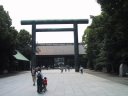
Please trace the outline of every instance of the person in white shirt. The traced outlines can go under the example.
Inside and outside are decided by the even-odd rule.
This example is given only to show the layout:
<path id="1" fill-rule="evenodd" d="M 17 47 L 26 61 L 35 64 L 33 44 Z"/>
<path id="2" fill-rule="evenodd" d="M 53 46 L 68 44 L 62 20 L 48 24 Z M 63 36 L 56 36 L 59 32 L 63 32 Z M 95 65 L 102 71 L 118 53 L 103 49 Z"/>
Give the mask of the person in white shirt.
<path id="1" fill-rule="evenodd" d="M 83 74 L 83 67 L 81 65 L 80 70 L 81 74 Z"/>

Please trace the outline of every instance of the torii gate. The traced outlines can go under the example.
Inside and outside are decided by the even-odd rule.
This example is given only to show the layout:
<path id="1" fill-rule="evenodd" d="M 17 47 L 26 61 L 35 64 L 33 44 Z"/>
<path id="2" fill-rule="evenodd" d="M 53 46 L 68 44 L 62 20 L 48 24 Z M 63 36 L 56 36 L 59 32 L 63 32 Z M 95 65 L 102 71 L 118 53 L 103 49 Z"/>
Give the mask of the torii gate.
<path id="1" fill-rule="evenodd" d="M 32 62 L 32 67 L 35 67 L 36 65 L 36 53 L 35 55 L 36 51 L 36 32 L 55 32 L 66 31 L 64 32 L 69 31 L 73 31 L 74 33 L 74 51 L 75 55 L 74 55 L 75 71 L 78 72 L 79 70 L 79 65 L 80 67 L 79 60 L 79 56 L 78 58 L 79 54 L 79 49 L 78 44 L 79 46 L 78 41 L 78 24 L 86 24 L 88 23 L 88 19 L 74 19 L 76 20 L 71 19 L 69 20 L 23 20 L 21 21 L 21 25 L 32 25 L 32 59 L 31 64 Z M 73 24 L 73 28 L 53 28 L 41 29 L 35 28 L 37 27 L 35 26 L 40 24 Z"/>

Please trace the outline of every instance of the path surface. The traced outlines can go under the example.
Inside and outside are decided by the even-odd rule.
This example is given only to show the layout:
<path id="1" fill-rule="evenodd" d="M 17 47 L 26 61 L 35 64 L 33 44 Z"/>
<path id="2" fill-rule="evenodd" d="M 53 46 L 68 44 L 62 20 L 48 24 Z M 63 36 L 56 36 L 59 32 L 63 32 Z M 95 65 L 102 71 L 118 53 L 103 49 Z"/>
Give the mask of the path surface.
<path id="1" fill-rule="evenodd" d="M 0 78 L 0 96 L 128 96 L 128 85 L 123 84 L 116 82 L 103 78 L 99 77 L 86 73 L 82 74 L 74 72 L 74 70 L 69 71 L 71 72 L 66 72 L 60 73 L 60 70 L 45 70 L 41 72 L 48 78 L 48 88 L 47 86 L 48 91 L 46 93 L 38 94 L 36 90 L 36 86 L 33 86 L 32 84 L 32 80 L 30 72 L 28 71 L 21 74 L 16 75 L 2 78 Z"/>

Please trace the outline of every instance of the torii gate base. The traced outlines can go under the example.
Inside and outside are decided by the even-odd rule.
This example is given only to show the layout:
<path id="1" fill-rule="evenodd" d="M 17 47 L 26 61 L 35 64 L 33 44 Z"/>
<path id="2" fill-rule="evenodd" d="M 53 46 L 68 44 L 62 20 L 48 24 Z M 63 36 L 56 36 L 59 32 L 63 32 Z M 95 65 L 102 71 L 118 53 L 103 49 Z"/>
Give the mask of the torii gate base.
<path id="1" fill-rule="evenodd" d="M 74 55 L 75 71 L 78 72 L 79 70 L 80 65 L 79 62 L 79 54 L 78 39 L 78 24 L 86 24 L 88 23 L 88 19 L 78 19 L 72 20 L 73 19 L 69 20 L 25 20 L 21 21 L 21 25 L 32 25 L 32 60 L 31 64 L 32 62 L 32 67 L 36 67 L 36 54 L 35 56 L 36 50 L 36 32 L 55 32 L 66 31 L 64 32 L 69 31 L 73 31 L 74 33 L 74 51 L 75 55 Z M 38 29 L 37 30 L 36 25 L 40 25 L 38 24 L 73 24 L 73 28 L 60 28 L 54 29 L 56 28 L 52 29 Z"/>

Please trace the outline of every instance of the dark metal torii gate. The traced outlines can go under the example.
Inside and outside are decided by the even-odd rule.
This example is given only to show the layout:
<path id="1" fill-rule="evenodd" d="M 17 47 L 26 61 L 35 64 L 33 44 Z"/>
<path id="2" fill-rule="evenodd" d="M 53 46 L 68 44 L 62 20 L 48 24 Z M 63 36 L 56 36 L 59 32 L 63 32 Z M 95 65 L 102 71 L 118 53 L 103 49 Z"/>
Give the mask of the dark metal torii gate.
<path id="1" fill-rule="evenodd" d="M 74 33 L 74 51 L 75 55 L 74 59 L 75 57 L 74 62 L 75 60 L 74 64 L 75 62 L 75 71 L 78 72 L 79 70 L 79 65 L 80 67 L 79 60 L 79 56 L 78 58 L 79 54 L 78 39 L 78 24 L 86 24 L 88 23 L 88 19 L 74 19 L 76 20 L 70 19 L 72 20 L 23 20 L 21 21 L 21 25 L 32 25 L 32 60 L 31 64 L 32 62 L 32 67 L 35 67 L 36 65 L 36 54 L 35 56 L 36 50 L 36 32 L 51 32 L 54 31 L 52 32 L 66 31 L 64 32 L 69 31 L 73 31 Z M 73 28 L 51 28 L 49 29 L 50 28 L 45 29 L 41 29 L 35 28 L 37 27 L 35 26 L 41 24 L 73 24 Z"/>

